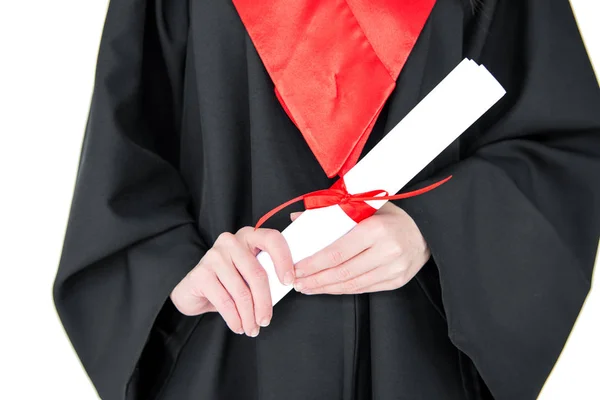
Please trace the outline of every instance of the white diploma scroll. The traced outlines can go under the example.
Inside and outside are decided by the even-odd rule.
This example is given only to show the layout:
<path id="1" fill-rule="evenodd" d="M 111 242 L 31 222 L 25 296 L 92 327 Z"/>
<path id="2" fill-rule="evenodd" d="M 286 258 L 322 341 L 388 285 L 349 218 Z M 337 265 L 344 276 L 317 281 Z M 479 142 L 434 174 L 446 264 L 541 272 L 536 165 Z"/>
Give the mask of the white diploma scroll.
<path id="1" fill-rule="evenodd" d="M 466 58 L 367 154 L 344 177 L 348 193 L 353 194 L 377 190 L 384 190 L 391 194 L 397 193 L 424 168 L 497 102 L 506 92 L 486 68 Z M 356 224 L 338 205 L 329 207 L 307 210 L 282 232 L 290 248 L 294 264 L 323 249 L 350 231 Z M 260 252 L 256 258 L 268 273 L 273 305 L 280 300 L 293 288 L 280 283 L 270 256 L 265 252 Z M 386 201 L 367 201 L 372 207 L 379 209 Z"/>

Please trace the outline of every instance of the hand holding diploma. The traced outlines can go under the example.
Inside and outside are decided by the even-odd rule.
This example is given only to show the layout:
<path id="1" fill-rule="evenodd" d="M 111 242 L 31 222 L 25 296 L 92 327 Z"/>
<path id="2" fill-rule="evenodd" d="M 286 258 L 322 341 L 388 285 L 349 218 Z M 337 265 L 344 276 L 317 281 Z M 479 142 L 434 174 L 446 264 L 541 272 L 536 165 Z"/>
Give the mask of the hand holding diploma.
<path id="1" fill-rule="evenodd" d="M 231 330 L 238 334 L 245 334 L 252 337 L 258 336 L 260 327 L 269 325 L 272 316 L 273 308 L 267 273 L 257 261 L 256 256 L 261 249 L 269 253 L 276 266 L 276 271 L 282 284 L 290 285 L 294 279 L 291 255 L 286 242 L 281 233 L 275 230 L 246 227 L 239 230 L 236 234 L 226 233 L 221 234 L 213 246 L 204 256 L 197 265 L 175 288 L 171 294 L 171 301 L 181 313 L 191 316 L 212 312 L 219 312 Z"/>
<path id="2" fill-rule="evenodd" d="M 282 234 L 276 230 L 247 227 L 241 229 L 235 234 L 223 233 L 194 269 L 176 286 L 170 297 L 179 311 L 186 315 L 198 315 L 210 312 L 219 312 L 228 326 L 233 332 L 254 337 L 258 335 L 260 326 L 268 326 L 273 315 L 273 304 L 267 273 L 255 257 L 262 250 L 268 253 L 273 261 L 280 284 L 289 285 L 293 283 L 296 289 L 305 294 L 354 294 L 398 289 L 412 279 L 429 258 L 429 249 L 413 220 L 401 208 L 387 202 L 376 214 L 362 221 L 348 233 L 329 246 L 293 266 L 290 250 Z"/>
<path id="3" fill-rule="evenodd" d="M 403 286 L 414 277 L 430 257 L 429 248 L 416 224 L 408 214 L 392 203 L 386 203 L 372 216 L 360 222 L 348 233 L 324 249 L 296 264 L 295 268 L 296 278 L 293 288 L 304 294 L 355 294 L 394 290 Z"/>

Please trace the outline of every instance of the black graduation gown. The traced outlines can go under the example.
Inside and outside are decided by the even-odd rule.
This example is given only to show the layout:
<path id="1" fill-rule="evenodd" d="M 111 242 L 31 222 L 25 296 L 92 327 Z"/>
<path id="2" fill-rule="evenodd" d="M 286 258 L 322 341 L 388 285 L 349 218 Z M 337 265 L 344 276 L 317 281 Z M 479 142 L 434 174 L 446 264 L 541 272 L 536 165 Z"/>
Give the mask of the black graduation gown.
<path id="1" fill-rule="evenodd" d="M 397 203 L 414 218 L 430 246 L 433 258 L 409 284 L 395 291 L 355 296 L 306 296 L 292 292 L 275 307 L 272 323 L 255 339 L 231 333 L 217 313 L 192 318 L 179 315 L 167 298 L 172 289 L 198 261 L 220 233 L 253 224 L 268 210 L 293 197 L 331 184 L 274 95 L 273 85 L 230 1 L 112 0 L 100 48 L 95 87 L 61 262 L 55 285 L 55 303 L 71 341 L 102 399 L 246 399 L 250 400 L 369 399 L 535 399 L 560 352 L 589 289 L 600 219 L 600 93 L 567 0 L 485 1 L 474 11 L 460 0 L 439 0 L 367 144 L 367 152 L 466 55 L 487 66 L 508 91 L 504 99 L 419 175 L 411 188 L 451 174 L 455 178 L 433 192 Z M 287 212 L 273 218 L 269 226 L 283 229 L 288 223 Z"/>

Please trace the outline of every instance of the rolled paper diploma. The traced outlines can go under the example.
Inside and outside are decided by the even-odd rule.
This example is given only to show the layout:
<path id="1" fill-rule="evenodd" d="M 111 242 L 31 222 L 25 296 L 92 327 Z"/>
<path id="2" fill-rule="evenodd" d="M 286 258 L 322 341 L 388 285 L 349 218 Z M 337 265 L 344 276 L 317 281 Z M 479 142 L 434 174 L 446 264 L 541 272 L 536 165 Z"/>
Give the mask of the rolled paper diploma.
<path id="1" fill-rule="evenodd" d="M 465 131 L 499 100 L 506 92 L 485 67 L 479 65 L 471 60 L 465 59 L 439 84 L 361 160 L 344 176 L 347 191 L 351 194 L 380 190 L 393 194 L 398 192 L 439 154 Z M 307 210 L 286 228 L 282 233 L 290 248 L 294 264 L 318 252 L 346 234 L 357 224 L 337 205 Z M 280 301 L 293 287 L 280 284 L 272 260 L 266 252 L 261 252 L 256 257 L 268 274 L 273 305 Z M 386 201 L 375 200 L 366 202 L 376 209 L 381 208 Z"/>

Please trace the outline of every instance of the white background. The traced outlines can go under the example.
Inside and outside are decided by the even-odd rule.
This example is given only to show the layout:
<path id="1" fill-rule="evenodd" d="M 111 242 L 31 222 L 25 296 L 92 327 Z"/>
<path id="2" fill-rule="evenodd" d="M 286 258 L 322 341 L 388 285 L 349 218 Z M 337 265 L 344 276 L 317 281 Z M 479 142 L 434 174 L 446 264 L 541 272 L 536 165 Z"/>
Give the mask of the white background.
<path id="1" fill-rule="evenodd" d="M 0 399 L 46 399 L 85 400 L 98 398 L 80 365 L 57 319 L 51 297 L 51 286 L 59 258 L 89 104 L 98 45 L 108 0 L 40 0 L 18 1 L 0 0 L 0 266 L 2 273 L 0 281 L 0 313 L 2 324 L 0 336 L 0 363 L 2 370 L 0 381 Z M 600 289 L 596 279 L 592 291 L 568 344 L 541 395 L 541 400 L 576 399 L 600 399 Z M 600 14 L 600 3 L 596 0 L 572 0 L 587 46 L 598 72 L 600 72 L 600 28 L 596 27 Z"/>

